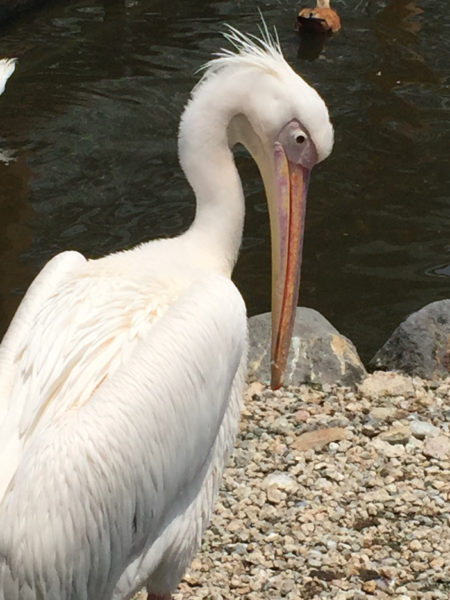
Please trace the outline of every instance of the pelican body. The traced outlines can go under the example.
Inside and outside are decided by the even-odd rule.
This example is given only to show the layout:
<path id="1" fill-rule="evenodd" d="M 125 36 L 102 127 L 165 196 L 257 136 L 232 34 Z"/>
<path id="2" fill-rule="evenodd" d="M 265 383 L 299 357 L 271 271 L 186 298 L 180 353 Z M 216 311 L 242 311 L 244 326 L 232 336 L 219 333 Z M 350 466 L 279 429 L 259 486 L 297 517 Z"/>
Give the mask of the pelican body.
<path id="1" fill-rule="evenodd" d="M 318 33 L 337 33 L 341 28 L 341 21 L 339 16 L 336 11 L 331 8 L 329 0 L 317 0 L 316 7 L 314 8 L 304 8 L 300 10 L 297 19 L 297 29 L 300 31 L 306 31 Z"/>
<path id="2" fill-rule="evenodd" d="M 192 226 L 177 238 L 151 241 L 132 249 L 91 261 L 74 251 L 59 253 L 40 272 L 25 295 L 0 347 L 0 600 L 125 600 L 145 586 L 150 598 L 169 598 L 200 545 L 227 458 L 237 433 L 246 366 L 246 313 L 243 299 L 230 279 L 241 241 L 244 218 L 244 195 L 231 150 L 236 143 L 244 144 L 256 160 L 264 182 L 270 210 L 273 244 L 274 307 L 273 386 L 280 386 L 298 289 L 306 190 L 311 167 L 331 152 L 333 134 L 324 100 L 287 65 L 276 42 L 266 33 L 260 42 L 232 30 L 227 36 L 237 51 L 224 51 L 208 64 L 183 113 L 179 134 L 179 159 L 196 197 L 196 215 Z"/>
<path id="3" fill-rule="evenodd" d="M 9 78 L 13 73 L 15 69 L 15 66 L 17 59 L 13 58 L 9 59 L 10 58 L 4 58 L 0 60 L 0 95 L 2 95 L 5 89 L 6 83 Z"/>

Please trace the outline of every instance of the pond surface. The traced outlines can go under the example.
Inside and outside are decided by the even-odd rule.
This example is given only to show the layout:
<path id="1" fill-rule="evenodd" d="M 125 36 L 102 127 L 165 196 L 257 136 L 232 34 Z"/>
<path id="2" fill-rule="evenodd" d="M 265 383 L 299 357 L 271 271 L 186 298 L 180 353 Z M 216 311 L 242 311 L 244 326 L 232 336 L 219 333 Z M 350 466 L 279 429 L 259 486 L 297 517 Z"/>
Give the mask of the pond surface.
<path id="1" fill-rule="evenodd" d="M 450 296 L 449 173 L 450 122 L 448 0 L 436 0 L 432 3 L 409 1 L 335 0 L 344 28 L 321 48 L 294 32 L 296 2 L 279 1 L 180 0 L 76 1 L 47 4 L 0 29 L 0 53 L 21 59 L 0 101 L 0 329 L 1 336 L 30 281 L 49 258 L 61 250 L 77 249 L 89 256 L 98 256 L 151 238 L 176 234 L 186 228 L 193 218 L 193 196 L 179 168 L 176 155 L 176 139 L 179 115 L 198 76 L 194 71 L 225 43 L 218 34 L 225 21 L 247 32 L 257 33 L 260 7 L 269 26 L 276 26 L 287 60 L 317 88 L 328 104 L 337 136 L 332 156 L 314 170 L 309 194 L 300 304 L 318 309 L 343 333 L 353 340 L 364 359 L 370 358 L 404 316 L 430 302 Z M 234 278 L 245 297 L 250 315 L 270 309 L 270 247 L 266 204 L 256 167 L 247 155 L 239 151 L 238 164 L 247 195 L 246 233 Z"/>

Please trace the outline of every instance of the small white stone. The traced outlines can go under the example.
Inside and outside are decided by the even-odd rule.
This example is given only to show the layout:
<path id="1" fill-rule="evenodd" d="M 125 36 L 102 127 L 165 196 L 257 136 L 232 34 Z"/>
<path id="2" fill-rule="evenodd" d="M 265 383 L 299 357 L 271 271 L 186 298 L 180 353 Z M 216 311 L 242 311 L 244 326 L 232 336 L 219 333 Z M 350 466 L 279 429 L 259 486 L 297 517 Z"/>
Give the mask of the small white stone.
<path id="1" fill-rule="evenodd" d="M 397 412 L 397 408 L 394 406 L 384 406 L 382 407 L 375 407 L 370 411 L 370 415 L 376 420 L 385 421 L 389 419 L 393 419 Z"/>
<path id="2" fill-rule="evenodd" d="M 397 373 L 377 371 L 366 378 L 359 387 L 359 390 L 361 394 L 370 398 L 378 398 L 386 396 L 402 396 L 406 397 L 413 396 L 415 391 L 414 385 L 409 377 Z"/>
<path id="3" fill-rule="evenodd" d="M 288 493 L 296 491 L 298 487 L 298 484 L 295 478 L 291 475 L 287 473 L 272 473 L 265 478 L 263 482 L 263 486 L 267 488 L 274 487 L 282 491 L 288 492 Z"/>
<path id="4" fill-rule="evenodd" d="M 442 460 L 450 456 L 450 437 L 443 435 L 439 435 L 439 436 L 427 438 L 424 445 L 423 449 L 423 453 L 425 456 Z"/>
<path id="5" fill-rule="evenodd" d="M 415 420 L 410 423 L 410 428 L 412 435 L 419 439 L 424 439 L 424 438 L 438 435 L 441 433 L 440 429 L 436 427 L 430 423 L 423 421 Z"/>

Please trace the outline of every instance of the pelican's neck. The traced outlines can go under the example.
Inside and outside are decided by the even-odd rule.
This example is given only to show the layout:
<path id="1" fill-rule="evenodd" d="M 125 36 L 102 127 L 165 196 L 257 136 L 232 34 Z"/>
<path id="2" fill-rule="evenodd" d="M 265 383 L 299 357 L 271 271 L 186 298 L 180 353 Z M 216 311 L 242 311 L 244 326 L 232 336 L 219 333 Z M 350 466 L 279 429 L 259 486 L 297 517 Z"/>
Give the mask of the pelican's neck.
<path id="1" fill-rule="evenodd" d="M 235 94 L 230 88 L 230 77 L 214 77 L 197 88 L 182 117 L 179 134 L 179 156 L 181 165 L 196 197 L 196 213 L 194 221 L 190 228 L 184 235 L 187 240 L 195 242 L 195 246 L 203 256 L 203 260 L 211 263 L 213 267 L 230 276 L 238 255 L 242 237 L 245 209 L 245 202 L 241 183 L 228 142 L 228 127 L 234 115 L 239 110 Z"/>

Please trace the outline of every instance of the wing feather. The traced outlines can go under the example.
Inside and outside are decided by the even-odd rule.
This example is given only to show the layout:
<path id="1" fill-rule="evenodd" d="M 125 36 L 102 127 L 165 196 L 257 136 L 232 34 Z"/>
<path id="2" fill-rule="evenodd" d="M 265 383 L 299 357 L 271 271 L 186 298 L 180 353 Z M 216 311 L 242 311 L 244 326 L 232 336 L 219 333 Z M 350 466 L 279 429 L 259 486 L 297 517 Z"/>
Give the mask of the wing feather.
<path id="1" fill-rule="evenodd" d="M 21 373 L 12 392 L 15 402 L 27 407 L 22 412 L 20 431 L 24 433 L 33 430 L 35 426 L 43 427 L 65 411 L 84 404 L 105 379 L 113 373 L 132 351 L 136 343 L 151 327 L 155 319 L 156 305 L 169 304 L 165 298 L 154 297 L 152 290 L 135 281 L 123 287 L 118 286 L 119 277 L 99 277 L 95 274 L 91 277 L 82 277 L 69 281 L 57 291 L 41 309 L 32 332 L 19 350 Z M 42 340 L 45 340 L 46 351 L 42 352 Z M 41 418 L 45 410 L 45 420 Z"/>
<path id="2" fill-rule="evenodd" d="M 35 321 L 38 312 L 42 305 L 58 287 L 62 281 L 81 266 L 86 263 L 86 259 L 78 252 L 65 252 L 56 256 L 47 263 L 32 283 L 17 310 L 0 346 L 0 426 L 9 408 L 11 400 L 11 388 L 13 384 L 15 371 L 14 363 Z"/>

